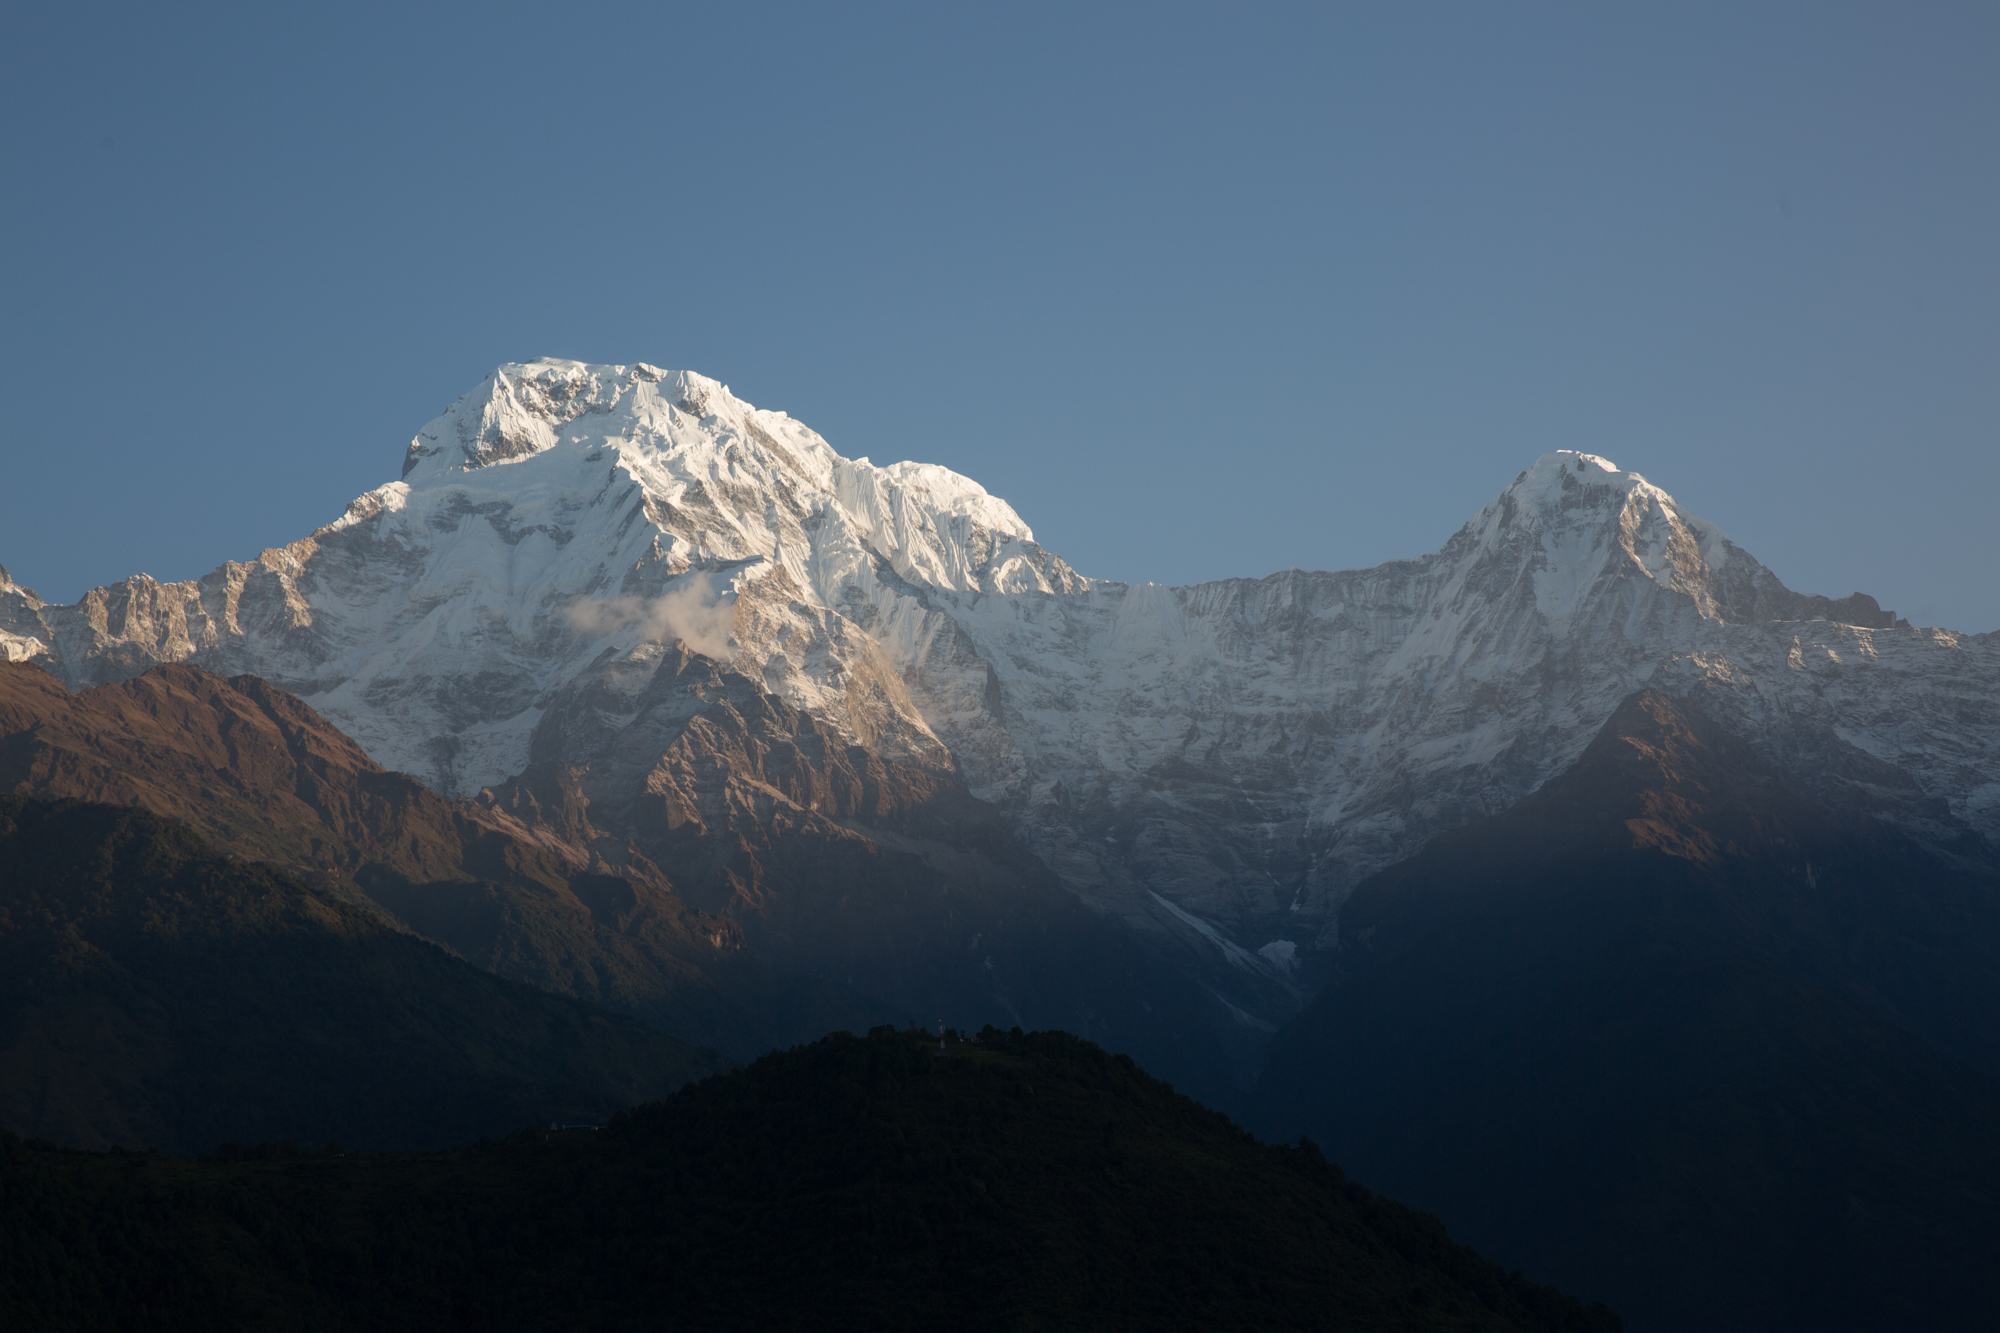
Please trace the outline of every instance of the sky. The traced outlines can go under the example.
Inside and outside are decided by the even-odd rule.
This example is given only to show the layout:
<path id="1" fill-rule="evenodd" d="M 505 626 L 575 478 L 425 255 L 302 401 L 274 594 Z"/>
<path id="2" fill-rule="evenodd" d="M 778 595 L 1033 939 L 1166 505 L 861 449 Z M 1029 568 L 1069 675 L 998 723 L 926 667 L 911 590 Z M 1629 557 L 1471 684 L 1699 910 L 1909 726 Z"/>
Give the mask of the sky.
<path id="1" fill-rule="evenodd" d="M 442 6 L 14 6 L 0 65 L 0 565 L 55 602 L 137 571 L 179 580 L 301 537 L 398 472 L 410 436 L 499 363 L 549 356 L 698 370 L 815 428 L 843 455 L 942 462 L 1011 502 L 1043 542 L 1089 576 L 1170 583 L 1372 563 L 1432 551 L 1545 450 L 1577 447 L 1644 474 L 1805 592 L 1867 592 L 1921 624 L 2000 629 L 2000 7 L 1991 4 L 709 5 Z"/>

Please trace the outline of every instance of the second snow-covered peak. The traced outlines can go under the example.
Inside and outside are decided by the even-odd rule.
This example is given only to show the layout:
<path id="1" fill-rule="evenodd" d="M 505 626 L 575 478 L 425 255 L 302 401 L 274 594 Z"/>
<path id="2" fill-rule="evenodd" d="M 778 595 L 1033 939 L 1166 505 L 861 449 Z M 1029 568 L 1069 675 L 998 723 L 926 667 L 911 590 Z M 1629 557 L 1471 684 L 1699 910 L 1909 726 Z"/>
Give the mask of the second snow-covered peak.
<path id="1" fill-rule="evenodd" d="M 1671 496 L 1635 472 L 1626 471 L 1601 456 L 1570 450 L 1555 450 L 1542 455 L 1466 525 L 1459 538 L 1488 551 L 1528 544 L 1552 555 L 1556 547 L 1617 546 L 1632 552 L 1633 542 L 1669 541 L 1681 548 L 1676 558 L 1712 564 L 1728 557 L 1729 544 L 1713 526 L 1681 509 Z"/>
<path id="2" fill-rule="evenodd" d="M 1588 588 L 1616 599 L 1619 580 L 1638 577 L 1687 598 L 1702 617 L 1727 623 L 1829 618 L 1868 628 L 1886 628 L 1898 623 L 1871 598 L 1859 593 L 1840 600 L 1792 592 L 1773 573 L 1708 522 L 1685 509 L 1661 488 L 1597 455 L 1568 450 L 1546 452 L 1476 516 L 1440 554 L 1531 575 L 1541 612 L 1567 624 L 1589 604 Z"/>
<path id="3" fill-rule="evenodd" d="M 1517 504 L 1547 516 L 1578 508 L 1599 507 L 1606 494 L 1656 496 L 1671 503 L 1670 499 L 1638 473 L 1626 471 L 1602 456 L 1565 449 L 1544 453 L 1508 487 L 1501 498 L 1513 497 Z"/>

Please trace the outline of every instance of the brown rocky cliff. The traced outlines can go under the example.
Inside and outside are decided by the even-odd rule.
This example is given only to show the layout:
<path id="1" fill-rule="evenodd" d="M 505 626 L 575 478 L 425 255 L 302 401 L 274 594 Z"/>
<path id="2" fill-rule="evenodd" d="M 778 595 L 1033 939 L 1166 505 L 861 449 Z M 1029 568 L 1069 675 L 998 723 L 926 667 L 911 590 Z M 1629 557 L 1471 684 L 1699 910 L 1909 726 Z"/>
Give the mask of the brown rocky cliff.
<path id="1" fill-rule="evenodd" d="M 642 1015 L 670 1032 L 742 1055 L 879 1017 L 865 1005 L 822 984 L 790 982 L 743 954 L 741 928 L 732 920 L 689 907 L 658 867 L 626 843 L 595 830 L 573 778 L 551 775 L 554 807 L 539 807 L 522 791 L 512 801 L 447 801 L 408 776 L 385 770 L 301 700 L 252 676 L 227 679 L 186 665 L 159 666 L 139 677 L 74 694 L 37 666 L 0 663 L 0 793 L 136 805 L 185 823 L 224 851 L 299 872 L 498 974 Z"/>
<path id="2" fill-rule="evenodd" d="M 72 694 L 38 667 L 0 665 L 0 790 L 46 798 L 61 797 L 137 805 L 186 822 L 221 849 L 246 857 L 349 877 L 370 865 L 419 881 L 458 877 L 467 842 L 478 839 L 461 812 L 404 775 L 388 773 L 298 699 L 251 676 L 227 680 L 184 664 L 158 667 L 133 680 Z"/>

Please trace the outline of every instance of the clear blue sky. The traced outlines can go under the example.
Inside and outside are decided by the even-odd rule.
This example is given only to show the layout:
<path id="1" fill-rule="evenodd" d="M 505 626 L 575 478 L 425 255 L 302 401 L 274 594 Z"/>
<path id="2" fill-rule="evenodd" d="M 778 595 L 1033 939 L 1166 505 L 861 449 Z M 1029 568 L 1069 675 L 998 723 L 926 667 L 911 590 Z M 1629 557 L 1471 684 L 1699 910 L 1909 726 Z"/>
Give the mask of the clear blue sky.
<path id="1" fill-rule="evenodd" d="M 396 472 L 409 436 L 498 362 L 551 355 L 698 369 L 817 428 L 844 454 L 941 462 L 981 480 L 1086 574 L 1167 582 L 1361 565 L 1432 550 L 1544 449 L 1578 446 L 1645 473 L 1805 591 L 1867 591 L 1923 623 L 2000 628 L 2000 7 L 1992 4 L 1167 6 L 401 5 L 12 6 L 0 44 L 0 393 L 0 563 L 55 600 L 134 571 L 182 579 L 302 535 Z"/>

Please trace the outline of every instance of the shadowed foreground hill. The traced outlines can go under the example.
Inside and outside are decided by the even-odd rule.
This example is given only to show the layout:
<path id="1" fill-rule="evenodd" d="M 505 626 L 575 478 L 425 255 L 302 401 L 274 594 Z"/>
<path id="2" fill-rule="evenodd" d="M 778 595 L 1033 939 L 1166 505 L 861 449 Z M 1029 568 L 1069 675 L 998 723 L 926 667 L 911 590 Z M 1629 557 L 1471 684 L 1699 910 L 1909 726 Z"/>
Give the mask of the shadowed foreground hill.
<path id="1" fill-rule="evenodd" d="M 600 1117 L 725 1066 L 723 1058 L 587 1004 L 498 979 L 268 866 L 228 860 L 187 830 L 147 812 L 123 807 L 0 796 L 0 1126 L 78 1146 L 151 1145 L 197 1152 L 230 1140 L 342 1141 L 372 1147 L 440 1146 L 537 1122 Z"/>
<path id="2" fill-rule="evenodd" d="M 2000 925 L 2000 878 L 1982 847 L 1927 848 L 1872 820 L 1840 818 L 1687 702 L 1647 690 L 1627 700 L 1573 768 L 1504 814 L 1446 835 L 1360 886 L 1343 912 L 1340 963 L 1332 983 L 1272 1044 L 1259 1090 L 1261 1130 L 1315 1136 L 1358 1178 L 1435 1213 L 1482 1251 L 1616 1306 L 1635 1329 L 1854 1330 L 1991 1326 L 2000 1301 Z"/>
<path id="3" fill-rule="evenodd" d="M 143 1308 L 151 1326 L 478 1329 L 730 1328 L 1614 1330 L 1616 1318 L 1509 1274 L 1450 1240 L 1436 1222 L 1348 1183 L 1311 1148 L 1269 1147 L 1119 1058 L 1063 1033 L 985 1033 L 974 1043 L 879 1028 L 864 1040 L 842 1033 L 684 1089 L 667 1101 L 618 1116 L 606 1132 L 522 1133 L 504 1141 L 437 1155 L 202 1161 L 57 1153 L 0 1141 L 0 1323 L 41 1328 L 109 1327 Z"/>

